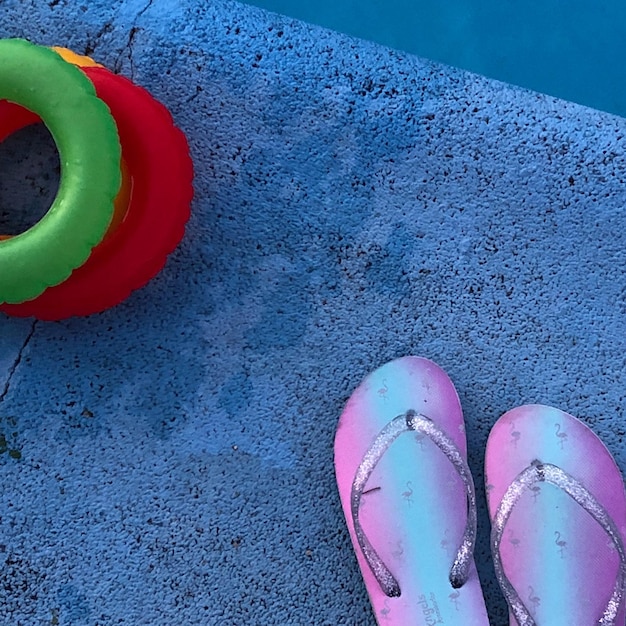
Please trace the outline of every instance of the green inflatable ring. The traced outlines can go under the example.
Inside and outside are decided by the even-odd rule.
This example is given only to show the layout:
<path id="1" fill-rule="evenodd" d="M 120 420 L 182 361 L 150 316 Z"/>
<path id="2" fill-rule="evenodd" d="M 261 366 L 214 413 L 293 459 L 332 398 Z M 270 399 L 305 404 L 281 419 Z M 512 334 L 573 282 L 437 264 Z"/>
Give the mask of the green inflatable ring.
<path id="1" fill-rule="evenodd" d="M 25 232 L 0 242 L 0 303 L 16 304 L 35 298 L 47 288 L 61 283 L 88 259 L 92 249 L 102 240 L 113 215 L 114 201 L 121 184 L 121 151 L 116 124 L 107 106 L 97 97 L 94 86 L 81 70 L 62 59 L 56 52 L 20 39 L 0 39 L 0 98 L 19 104 L 37 114 L 51 133 L 60 156 L 61 172 L 58 192 L 52 206 L 42 219 Z"/>

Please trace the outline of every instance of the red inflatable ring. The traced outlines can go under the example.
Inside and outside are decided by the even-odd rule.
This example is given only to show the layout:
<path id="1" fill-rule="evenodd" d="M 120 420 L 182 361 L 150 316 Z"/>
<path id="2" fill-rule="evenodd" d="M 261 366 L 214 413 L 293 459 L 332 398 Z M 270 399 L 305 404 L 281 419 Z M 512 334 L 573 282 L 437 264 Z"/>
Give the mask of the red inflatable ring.
<path id="1" fill-rule="evenodd" d="M 128 210 L 123 220 L 94 250 L 86 263 L 74 271 L 66 281 L 48 289 L 36 299 L 20 304 L 0 306 L 0 310 L 10 315 L 23 317 L 34 316 L 43 320 L 57 320 L 76 315 L 89 315 L 118 304 L 158 273 L 182 237 L 189 214 L 193 190 L 193 168 L 185 136 L 174 124 L 170 113 L 146 91 L 125 78 L 100 67 L 82 67 L 82 71 L 93 81 L 97 94 L 109 107 L 118 127 L 123 159 L 128 168 L 132 184 Z M 15 129 L 20 127 L 18 119 L 13 119 Z"/>

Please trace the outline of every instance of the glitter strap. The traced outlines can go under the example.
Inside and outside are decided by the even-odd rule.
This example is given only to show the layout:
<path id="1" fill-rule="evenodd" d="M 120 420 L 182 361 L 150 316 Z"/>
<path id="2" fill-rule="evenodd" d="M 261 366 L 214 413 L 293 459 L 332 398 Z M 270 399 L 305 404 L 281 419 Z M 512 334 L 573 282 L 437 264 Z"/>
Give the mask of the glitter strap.
<path id="1" fill-rule="evenodd" d="M 365 486 L 374 468 L 395 439 L 404 432 L 417 431 L 427 436 L 435 443 L 451 462 L 461 477 L 466 488 L 468 508 L 466 524 L 462 542 L 450 571 L 450 582 L 454 588 L 459 588 L 467 581 L 475 543 L 477 523 L 476 504 L 474 485 L 470 470 L 464 457 L 453 441 L 428 418 L 413 411 L 409 411 L 395 418 L 384 427 L 366 452 L 356 472 L 351 491 L 351 510 L 354 529 L 359 546 L 372 572 L 385 594 L 390 597 L 399 597 L 401 592 L 399 584 L 372 546 L 362 528 L 359 518 L 359 507 Z"/>
<path id="2" fill-rule="evenodd" d="M 606 510 L 590 492 L 577 480 L 555 465 L 544 464 L 536 460 L 515 478 L 504 494 L 496 513 L 492 526 L 491 543 L 496 575 L 503 592 L 519 626 L 535 626 L 535 621 L 504 572 L 500 552 L 500 548 L 505 526 L 515 505 L 524 492 L 538 482 L 545 482 L 556 486 L 565 492 L 595 520 L 609 536 L 619 556 L 620 562 L 618 574 L 612 595 L 601 617 L 597 622 L 598 626 L 613 626 L 624 595 L 626 579 L 626 554 L 621 535 L 614 522 Z"/>

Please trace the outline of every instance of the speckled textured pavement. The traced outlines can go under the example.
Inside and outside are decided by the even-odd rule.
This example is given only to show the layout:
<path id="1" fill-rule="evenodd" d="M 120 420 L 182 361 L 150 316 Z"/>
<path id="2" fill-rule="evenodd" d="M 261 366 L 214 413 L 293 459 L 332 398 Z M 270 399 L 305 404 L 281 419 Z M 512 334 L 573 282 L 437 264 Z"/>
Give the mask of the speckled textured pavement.
<path id="1" fill-rule="evenodd" d="M 491 424 L 506 410 L 526 402 L 551 403 L 580 417 L 602 437 L 624 471 L 626 314 L 625 120 L 491 81 L 226 0 L 173 0 L 88 2 L 2 0 L 0 35 L 69 46 L 132 78 L 167 105 L 189 138 L 196 169 L 196 197 L 187 235 L 159 277 L 119 307 L 90 318 L 48 323 L 0 317 L 0 460 L 0 611 L 3 623 L 18 625 L 369 625 L 375 623 L 348 538 L 334 481 L 332 446 L 337 419 L 352 390 L 368 372 L 391 358 L 413 353 L 435 359 L 455 381 L 464 407 L 472 466 L 480 501 L 477 561 L 493 625 L 506 624 L 506 612 L 492 572 L 482 474 L 484 447 Z M 0 151 L 1 172 L 12 163 L 12 151 L 51 151 L 43 138 L 26 134 Z M 19 185 L 1 176 L 1 202 L 34 203 L 34 184 Z"/>

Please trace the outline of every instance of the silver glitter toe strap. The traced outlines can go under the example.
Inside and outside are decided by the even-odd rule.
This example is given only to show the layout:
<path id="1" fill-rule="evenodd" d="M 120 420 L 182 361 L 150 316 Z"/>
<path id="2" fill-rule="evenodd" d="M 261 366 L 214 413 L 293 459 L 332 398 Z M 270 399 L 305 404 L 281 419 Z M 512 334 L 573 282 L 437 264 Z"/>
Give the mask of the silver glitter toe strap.
<path id="1" fill-rule="evenodd" d="M 498 508 L 493 522 L 491 534 L 491 544 L 496 576 L 509 605 L 519 626 L 537 626 L 533 618 L 504 572 L 500 552 L 500 548 L 504 530 L 512 511 L 522 494 L 538 482 L 547 482 L 560 488 L 584 509 L 600 525 L 610 538 L 619 556 L 620 562 L 619 570 L 612 595 L 602 615 L 597 622 L 598 626 L 613 626 L 624 595 L 626 579 L 626 554 L 621 535 L 614 522 L 606 510 L 598 501 L 581 483 L 557 466 L 535 461 L 520 473 L 507 489 Z"/>
<path id="2" fill-rule="evenodd" d="M 385 594 L 390 597 L 398 597 L 401 592 L 399 584 L 377 553 L 366 536 L 359 521 L 359 508 L 365 486 L 374 468 L 395 439 L 404 432 L 417 431 L 427 436 L 435 443 L 451 462 L 461 477 L 466 488 L 468 508 L 466 524 L 462 542 L 450 571 L 450 582 L 454 588 L 459 588 L 467 581 L 476 538 L 476 502 L 474 485 L 470 470 L 462 454 L 453 441 L 428 418 L 413 411 L 409 411 L 395 418 L 384 427 L 366 452 L 356 472 L 351 491 L 351 513 L 356 536 L 360 548 L 372 572 Z"/>

